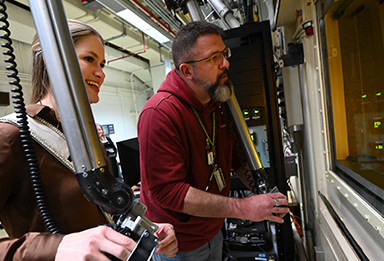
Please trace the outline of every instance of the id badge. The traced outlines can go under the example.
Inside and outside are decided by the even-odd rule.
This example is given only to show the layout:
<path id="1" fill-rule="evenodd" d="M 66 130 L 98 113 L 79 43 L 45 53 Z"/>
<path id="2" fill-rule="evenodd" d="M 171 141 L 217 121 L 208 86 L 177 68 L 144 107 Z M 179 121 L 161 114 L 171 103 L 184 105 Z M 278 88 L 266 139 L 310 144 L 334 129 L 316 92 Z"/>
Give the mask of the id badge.
<path id="1" fill-rule="evenodd" d="M 214 164 L 214 156 L 213 151 L 209 150 L 207 150 L 207 164 L 211 166 L 212 165 Z"/>
<path id="2" fill-rule="evenodd" d="M 225 188 L 226 184 L 221 168 L 218 168 L 214 173 L 215 180 L 217 185 L 220 192 Z"/>

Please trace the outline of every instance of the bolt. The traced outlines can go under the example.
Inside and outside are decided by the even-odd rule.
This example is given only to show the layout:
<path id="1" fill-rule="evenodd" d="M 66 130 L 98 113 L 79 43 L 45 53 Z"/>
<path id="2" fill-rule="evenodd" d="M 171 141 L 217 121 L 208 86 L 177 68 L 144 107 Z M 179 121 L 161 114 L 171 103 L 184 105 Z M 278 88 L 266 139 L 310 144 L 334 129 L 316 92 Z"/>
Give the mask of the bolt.
<path id="1" fill-rule="evenodd" d="M 124 203 L 124 198 L 120 196 L 118 196 L 117 199 L 117 203 L 120 204 Z"/>
<path id="2" fill-rule="evenodd" d="M 108 194 L 108 190 L 104 188 L 104 189 L 101 190 L 101 191 L 103 195 L 107 195 Z"/>
<path id="3" fill-rule="evenodd" d="M 356 208 L 358 208 L 358 204 L 356 203 L 355 203 L 352 205 Z"/>
<path id="4" fill-rule="evenodd" d="M 102 173 L 106 170 L 104 168 L 100 168 L 100 170 Z"/>
<path id="5" fill-rule="evenodd" d="M 84 178 L 87 178 L 88 176 L 89 175 L 85 172 L 82 174 Z"/>

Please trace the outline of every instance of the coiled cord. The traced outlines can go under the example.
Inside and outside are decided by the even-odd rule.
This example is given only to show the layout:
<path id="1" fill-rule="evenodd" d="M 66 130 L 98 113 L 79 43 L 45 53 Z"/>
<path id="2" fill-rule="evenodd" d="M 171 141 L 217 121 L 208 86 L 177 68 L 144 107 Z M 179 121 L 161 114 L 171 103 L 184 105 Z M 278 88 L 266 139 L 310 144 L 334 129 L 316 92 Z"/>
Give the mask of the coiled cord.
<path id="1" fill-rule="evenodd" d="M 54 220 L 49 210 L 43 185 L 41 180 L 40 169 L 33 146 L 33 141 L 30 133 L 22 89 L 18 75 L 17 65 L 15 61 L 14 49 L 12 47 L 12 41 L 10 37 L 11 33 L 9 29 L 8 15 L 6 11 L 6 7 L 3 0 L 0 0 L 0 20 L 3 24 L 0 29 L 6 33 L 0 36 L 0 38 L 6 40 L 6 42 L 0 45 L 7 50 L 2 53 L 6 56 L 10 57 L 3 60 L 11 65 L 6 66 L 6 70 L 12 72 L 6 75 L 15 80 L 8 82 L 12 86 L 16 86 L 11 90 L 14 94 L 12 96 L 18 124 L 20 129 L 21 142 L 25 152 L 28 165 L 33 189 L 35 196 L 38 209 L 44 224 L 50 233 L 60 233 L 60 232 L 56 225 Z"/>

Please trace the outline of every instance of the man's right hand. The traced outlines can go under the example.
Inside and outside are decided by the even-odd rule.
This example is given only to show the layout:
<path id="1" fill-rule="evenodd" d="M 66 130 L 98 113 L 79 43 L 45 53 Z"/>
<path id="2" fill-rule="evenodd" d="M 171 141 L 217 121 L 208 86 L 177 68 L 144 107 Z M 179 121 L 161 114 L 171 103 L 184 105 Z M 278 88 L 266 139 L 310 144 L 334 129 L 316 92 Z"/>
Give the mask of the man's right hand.
<path id="1" fill-rule="evenodd" d="M 89 229 L 78 233 L 74 233 L 64 236 L 58 248 L 55 258 L 56 261 L 67 260 L 80 261 L 90 260 L 107 261 L 111 260 L 104 254 L 106 253 L 110 254 L 122 260 L 127 260 L 130 254 L 136 246 L 136 242 L 128 237 L 106 226 L 100 226 L 95 228 Z"/>
<path id="2" fill-rule="evenodd" d="M 238 207 L 239 209 L 238 213 L 241 213 L 239 218 L 243 219 L 250 220 L 257 222 L 265 220 L 270 220 L 279 223 L 284 223 L 283 217 L 289 212 L 287 197 L 281 193 L 268 193 L 266 194 L 261 194 L 241 199 L 241 202 Z M 275 206 L 277 202 L 279 202 L 279 206 Z"/>

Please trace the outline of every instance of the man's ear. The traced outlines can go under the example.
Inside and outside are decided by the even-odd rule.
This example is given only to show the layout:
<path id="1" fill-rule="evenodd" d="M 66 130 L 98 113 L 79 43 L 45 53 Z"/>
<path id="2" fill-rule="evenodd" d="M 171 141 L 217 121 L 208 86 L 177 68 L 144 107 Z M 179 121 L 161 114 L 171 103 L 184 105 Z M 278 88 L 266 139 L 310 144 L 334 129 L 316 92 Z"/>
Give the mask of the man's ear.
<path id="1" fill-rule="evenodd" d="M 179 69 L 180 72 L 184 77 L 188 79 L 192 79 L 192 69 L 190 65 L 185 63 L 181 63 L 183 64 L 180 64 Z"/>

